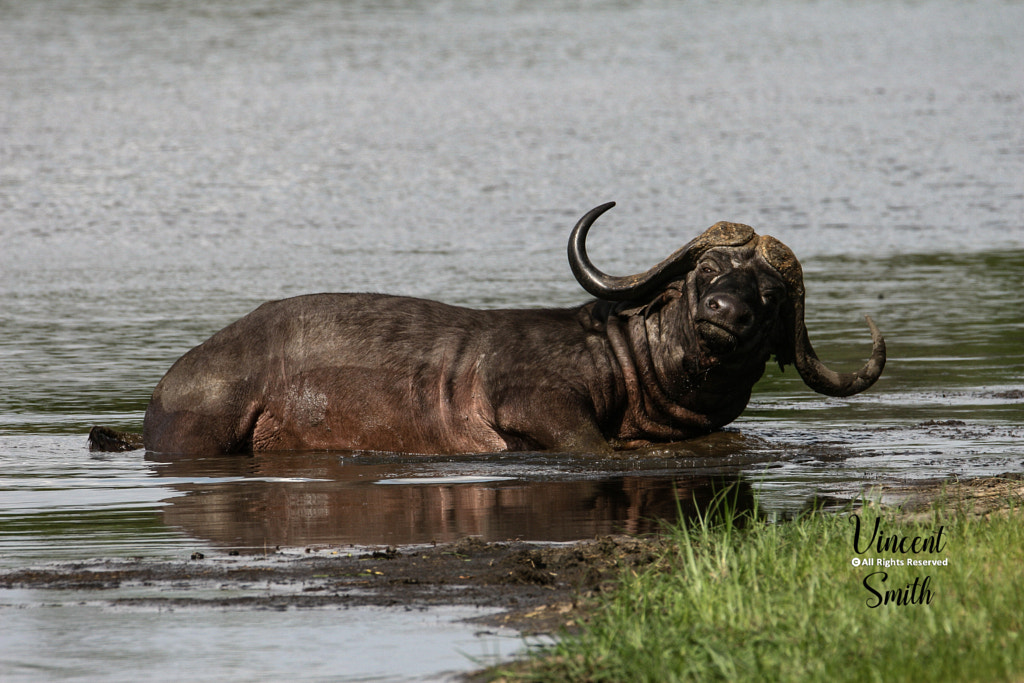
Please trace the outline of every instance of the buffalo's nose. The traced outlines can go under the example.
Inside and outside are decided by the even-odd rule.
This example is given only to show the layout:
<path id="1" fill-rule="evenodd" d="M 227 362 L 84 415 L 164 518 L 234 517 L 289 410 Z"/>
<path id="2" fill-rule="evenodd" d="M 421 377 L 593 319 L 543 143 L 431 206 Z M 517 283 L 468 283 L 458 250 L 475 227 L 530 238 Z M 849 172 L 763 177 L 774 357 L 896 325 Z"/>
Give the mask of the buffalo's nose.
<path id="1" fill-rule="evenodd" d="M 725 293 L 718 293 L 707 296 L 704 300 L 704 306 L 707 315 L 710 320 L 738 331 L 750 325 L 753 320 L 753 313 L 749 306 L 738 297 Z"/>

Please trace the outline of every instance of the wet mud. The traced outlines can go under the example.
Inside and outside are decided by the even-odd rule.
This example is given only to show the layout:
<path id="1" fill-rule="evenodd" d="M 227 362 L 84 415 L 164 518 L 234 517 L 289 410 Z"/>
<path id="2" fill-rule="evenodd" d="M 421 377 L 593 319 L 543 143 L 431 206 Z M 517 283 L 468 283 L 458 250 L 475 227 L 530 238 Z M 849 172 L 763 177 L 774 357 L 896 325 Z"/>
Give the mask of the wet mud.
<path id="1" fill-rule="evenodd" d="M 587 601 L 612 587 L 620 570 L 645 566 L 658 558 L 662 541 L 657 537 L 612 536 L 569 544 L 489 543 L 472 538 L 446 544 L 377 549 L 313 548 L 274 551 L 258 556 L 195 553 L 183 562 L 108 560 L 56 564 L 34 569 L 24 569 L 0 575 L 0 587 L 76 591 L 88 601 L 101 601 L 110 607 L 170 610 L 219 609 L 263 609 L 267 610 L 345 608 L 364 606 L 418 609 L 453 605 L 501 609 L 496 615 L 483 618 L 484 625 L 511 627 L 525 634 L 552 633 L 573 628 L 585 612 Z"/>

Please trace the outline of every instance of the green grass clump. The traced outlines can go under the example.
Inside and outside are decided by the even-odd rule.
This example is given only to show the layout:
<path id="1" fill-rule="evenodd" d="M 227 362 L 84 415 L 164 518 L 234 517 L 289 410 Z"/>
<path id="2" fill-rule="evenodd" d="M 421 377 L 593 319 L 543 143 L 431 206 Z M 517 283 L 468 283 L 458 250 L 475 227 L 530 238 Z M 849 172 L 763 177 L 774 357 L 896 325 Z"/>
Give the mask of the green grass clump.
<path id="1" fill-rule="evenodd" d="M 944 548 L 938 553 L 855 552 L 852 515 L 812 513 L 792 521 L 772 524 L 752 514 L 721 513 L 674 529 L 663 559 L 640 573 L 626 572 L 615 594 L 596 608 L 581 634 L 565 637 L 508 678 L 528 680 L 591 681 L 970 681 L 1022 680 L 1024 670 L 1024 520 L 1017 512 L 984 520 L 963 514 L 937 512 L 929 523 L 902 522 L 891 513 L 866 508 L 857 512 L 862 524 L 861 549 L 865 546 L 878 516 L 881 536 L 933 537 L 942 526 Z M 869 580 L 880 591 L 902 588 L 929 575 L 930 604 L 885 604 L 871 608 L 879 600 L 863 586 L 865 577 L 878 570 L 889 573 L 886 583 L 877 575 Z M 948 559 L 948 566 L 852 567 L 852 558 Z"/>

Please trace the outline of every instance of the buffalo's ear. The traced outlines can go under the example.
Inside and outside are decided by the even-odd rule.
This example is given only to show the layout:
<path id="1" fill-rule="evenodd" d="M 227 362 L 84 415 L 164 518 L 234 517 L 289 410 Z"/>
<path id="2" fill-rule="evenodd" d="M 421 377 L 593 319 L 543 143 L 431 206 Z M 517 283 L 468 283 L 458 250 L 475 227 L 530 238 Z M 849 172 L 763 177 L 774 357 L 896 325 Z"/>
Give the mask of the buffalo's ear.
<path id="1" fill-rule="evenodd" d="M 645 317 L 652 316 L 662 309 L 684 297 L 683 290 L 685 284 L 669 285 L 647 301 L 628 301 L 622 302 L 615 307 L 616 314 L 622 317 L 627 317 L 635 315 L 641 315 Z"/>
<path id="2" fill-rule="evenodd" d="M 796 360 L 795 339 L 792 332 L 794 324 L 795 312 L 792 303 L 788 301 L 780 307 L 776 320 L 773 323 L 773 329 L 769 342 L 771 351 L 779 365 L 780 370 L 784 371 L 786 365 L 794 365 Z"/>
<path id="3" fill-rule="evenodd" d="M 786 365 L 795 365 L 796 357 L 796 336 L 794 332 L 798 324 L 802 326 L 802 315 L 797 313 L 798 309 L 802 311 L 804 292 L 802 269 L 797 259 L 790 249 L 773 237 L 766 235 L 758 238 L 757 251 L 767 264 L 781 277 L 787 292 L 786 302 L 780 306 L 774 325 L 771 341 L 772 351 L 781 369 Z"/>

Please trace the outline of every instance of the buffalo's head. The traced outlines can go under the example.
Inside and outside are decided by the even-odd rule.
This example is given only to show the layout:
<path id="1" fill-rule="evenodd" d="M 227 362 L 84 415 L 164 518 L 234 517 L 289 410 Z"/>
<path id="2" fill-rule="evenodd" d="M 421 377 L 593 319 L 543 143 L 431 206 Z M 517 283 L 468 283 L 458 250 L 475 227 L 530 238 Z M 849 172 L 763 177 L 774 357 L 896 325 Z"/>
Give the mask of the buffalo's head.
<path id="1" fill-rule="evenodd" d="M 578 223 L 571 234 L 568 248 L 570 264 L 578 282 L 589 292 L 602 299 L 642 304 L 674 296 L 684 303 L 692 334 L 707 356 L 720 363 L 740 356 L 775 356 L 780 365 L 794 364 L 805 383 L 816 392 L 832 396 L 850 396 L 868 388 L 879 378 L 886 358 L 884 339 L 871 319 L 866 317 L 873 339 L 872 357 L 855 373 L 838 373 L 823 366 L 810 344 L 804 320 L 804 292 L 802 268 L 790 249 L 771 236 L 758 236 L 749 225 L 719 222 L 645 273 L 621 277 L 609 276 L 592 265 L 585 251 L 585 237 L 594 221 L 615 204 L 609 202 L 590 211 Z"/>

